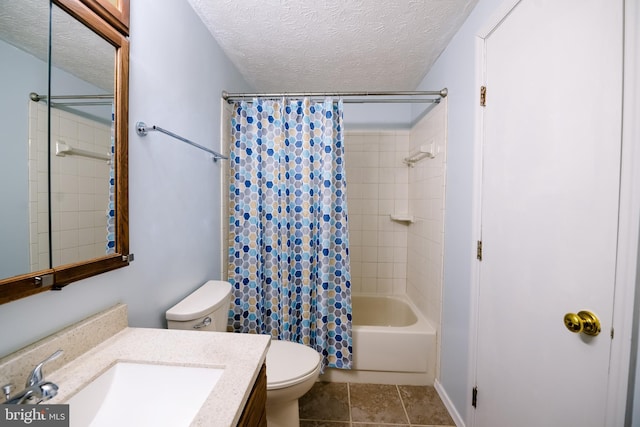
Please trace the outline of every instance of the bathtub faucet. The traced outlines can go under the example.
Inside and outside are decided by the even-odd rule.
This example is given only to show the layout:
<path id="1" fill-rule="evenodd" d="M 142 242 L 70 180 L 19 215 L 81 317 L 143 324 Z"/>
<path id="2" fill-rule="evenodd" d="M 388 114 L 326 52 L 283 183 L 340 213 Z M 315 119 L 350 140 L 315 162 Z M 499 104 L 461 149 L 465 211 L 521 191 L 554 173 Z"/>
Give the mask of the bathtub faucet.
<path id="1" fill-rule="evenodd" d="M 50 399 L 57 395 L 58 390 L 58 386 L 51 382 L 44 380 L 44 376 L 42 370 L 44 365 L 56 359 L 63 354 L 63 350 L 58 350 L 41 362 L 32 370 L 27 379 L 25 389 L 11 397 L 12 384 L 5 385 L 1 388 L 5 394 L 5 400 L 4 404 L 40 403 Z"/>

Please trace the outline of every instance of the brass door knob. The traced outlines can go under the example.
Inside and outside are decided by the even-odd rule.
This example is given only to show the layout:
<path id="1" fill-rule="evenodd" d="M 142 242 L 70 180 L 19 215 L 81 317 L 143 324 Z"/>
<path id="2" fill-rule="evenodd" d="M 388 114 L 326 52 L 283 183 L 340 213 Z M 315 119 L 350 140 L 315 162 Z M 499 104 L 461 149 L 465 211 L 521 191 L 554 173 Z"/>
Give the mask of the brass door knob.
<path id="1" fill-rule="evenodd" d="M 586 310 L 584 310 L 577 313 L 567 313 L 564 317 L 564 324 L 568 330 L 574 333 L 579 333 L 581 332 L 587 335 L 594 336 L 598 335 L 601 331 L 600 321 L 595 314 Z"/>

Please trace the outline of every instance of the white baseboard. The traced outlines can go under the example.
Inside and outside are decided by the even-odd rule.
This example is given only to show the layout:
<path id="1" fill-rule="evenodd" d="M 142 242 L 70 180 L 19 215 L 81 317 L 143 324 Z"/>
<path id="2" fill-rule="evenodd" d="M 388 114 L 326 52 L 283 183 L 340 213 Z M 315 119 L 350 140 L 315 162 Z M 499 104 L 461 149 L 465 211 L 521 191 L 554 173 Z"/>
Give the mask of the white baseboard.
<path id="1" fill-rule="evenodd" d="M 448 411 L 457 427 L 466 427 L 464 422 L 462 418 L 453 404 L 445 390 L 437 378 L 434 383 L 434 387 Z"/>

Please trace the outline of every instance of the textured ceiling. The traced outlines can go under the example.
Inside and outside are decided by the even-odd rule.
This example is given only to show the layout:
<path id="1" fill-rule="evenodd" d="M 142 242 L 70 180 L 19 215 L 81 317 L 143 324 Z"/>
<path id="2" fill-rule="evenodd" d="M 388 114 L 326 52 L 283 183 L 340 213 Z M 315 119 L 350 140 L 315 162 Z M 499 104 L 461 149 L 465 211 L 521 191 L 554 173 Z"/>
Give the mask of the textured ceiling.
<path id="1" fill-rule="evenodd" d="M 53 66 L 62 69 L 81 79 L 101 88 L 108 93 L 113 93 L 115 59 L 115 48 L 103 39 L 72 18 L 55 5 L 52 14 L 52 36 L 54 41 L 52 49 Z M 47 1 L 37 0 L 0 0 L 0 39 L 46 62 L 48 57 L 49 5 Z"/>
<path id="2" fill-rule="evenodd" d="M 347 91 L 414 90 L 421 81 L 478 0 L 259 0 L 249 1 L 227 0 L 188 0 L 223 50 L 249 83 L 258 91 Z"/>
<path id="3" fill-rule="evenodd" d="M 48 53 L 48 30 L 49 6 L 47 2 L 22 1 L 20 0 L 3 0 L 0 4 L 0 39 L 29 53 L 46 62 Z"/>

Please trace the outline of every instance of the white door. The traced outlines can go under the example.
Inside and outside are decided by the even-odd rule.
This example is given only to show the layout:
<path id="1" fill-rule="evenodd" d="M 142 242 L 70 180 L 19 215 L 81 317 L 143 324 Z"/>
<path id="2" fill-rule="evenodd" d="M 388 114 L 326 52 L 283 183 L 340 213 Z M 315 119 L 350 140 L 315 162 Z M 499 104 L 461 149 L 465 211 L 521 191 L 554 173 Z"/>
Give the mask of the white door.
<path id="1" fill-rule="evenodd" d="M 605 426 L 605 411 L 610 350 L 616 252 L 621 126 L 623 3 L 619 0 L 521 0 L 485 40 L 486 103 L 483 122 L 482 234 L 483 250 L 480 274 L 476 383 L 478 388 L 475 427 L 528 427 Z M 603 332 L 594 337 L 567 331 L 563 321 L 564 314 L 587 309 L 598 315 Z"/>

